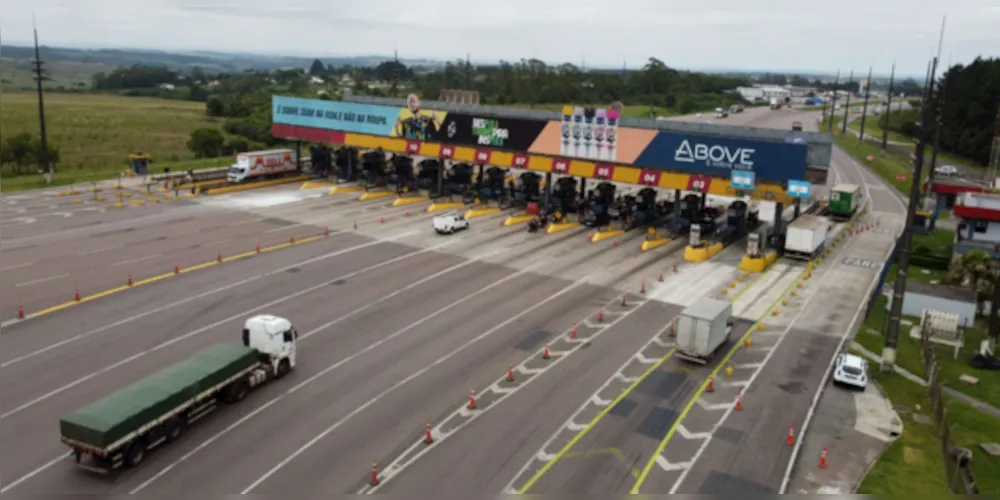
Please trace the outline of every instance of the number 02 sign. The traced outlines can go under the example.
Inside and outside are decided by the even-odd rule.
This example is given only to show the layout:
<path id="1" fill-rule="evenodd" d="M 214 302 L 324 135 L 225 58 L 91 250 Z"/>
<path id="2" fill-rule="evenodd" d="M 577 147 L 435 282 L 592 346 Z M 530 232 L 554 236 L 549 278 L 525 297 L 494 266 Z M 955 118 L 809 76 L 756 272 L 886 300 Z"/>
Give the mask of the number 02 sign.
<path id="1" fill-rule="evenodd" d="M 711 177 L 697 176 L 689 176 L 687 186 L 687 190 L 702 193 L 708 193 L 712 179 Z"/>

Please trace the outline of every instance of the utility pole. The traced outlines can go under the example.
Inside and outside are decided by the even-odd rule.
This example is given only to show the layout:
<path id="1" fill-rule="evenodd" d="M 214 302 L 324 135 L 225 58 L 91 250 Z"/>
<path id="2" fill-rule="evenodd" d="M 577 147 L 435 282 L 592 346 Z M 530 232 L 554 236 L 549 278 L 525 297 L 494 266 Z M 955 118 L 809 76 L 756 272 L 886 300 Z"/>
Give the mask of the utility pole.
<path id="1" fill-rule="evenodd" d="M 398 93 L 399 78 L 398 77 L 399 63 L 398 52 L 398 48 L 394 47 L 394 62 L 392 72 L 391 92 L 393 97 L 397 97 Z"/>
<path id="2" fill-rule="evenodd" d="M 40 169 L 43 173 L 44 182 L 49 185 L 52 181 L 52 168 L 49 158 L 49 153 L 44 105 L 43 88 L 43 82 L 50 80 L 44 67 L 45 63 L 41 60 L 38 39 L 37 28 L 33 26 L 35 59 L 32 61 L 34 66 L 33 71 L 36 84 L 40 126 L 40 140 L 39 163 Z"/>
<path id="3" fill-rule="evenodd" d="M 947 68 L 942 75 L 943 82 L 940 87 L 938 98 L 934 99 L 934 141 L 930 168 L 928 172 L 929 178 L 929 182 L 933 180 L 937 163 L 937 157 L 940 144 L 940 132 L 942 127 L 947 88 L 947 73 L 951 66 L 950 57 Z M 939 38 L 936 61 L 940 61 L 946 22 L 946 16 L 943 16 Z"/>
<path id="4" fill-rule="evenodd" d="M 464 71 L 465 69 L 465 90 L 472 90 L 472 72 L 471 57 L 470 53 L 467 53 L 467 56 Z"/>
<path id="5" fill-rule="evenodd" d="M 892 371 L 895 364 L 903 301 L 906 288 L 913 225 L 916 211 L 920 201 L 920 188 L 924 159 L 925 146 L 929 133 L 928 127 L 932 126 L 933 116 L 932 107 L 927 105 L 931 100 L 933 94 L 934 76 L 937 66 L 937 57 L 932 62 L 928 80 L 924 91 L 921 121 L 917 125 L 917 141 L 913 158 L 914 166 L 904 227 L 898 240 L 897 274 L 894 285 L 888 325 L 885 334 L 885 342 L 882 354 L 882 371 Z"/>
<path id="6" fill-rule="evenodd" d="M 844 114 L 841 133 L 842 135 L 846 135 L 847 126 L 848 120 L 848 115 L 850 102 L 851 90 L 853 86 L 853 70 L 851 70 L 847 89 L 846 94 L 846 100 L 844 108 Z"/>
<path id="7" fill-rule="evenodd" d="M 839 67 L 837 73 L 833 87 L 833 90 L 830 108 L 829 117 L 829 121 L 828 130 L 832 135 L 835 115 L 835 108 L 838 98 L 838 91 L 840 74 L 841 74 Z"/>
<path id="8" fill-rule="evenodd" d="M 881 153 L 883 157 L 886 151 L 888 139 L 888 133 L 891 116 L 891 109 L 892 97 L 894 89 L 894 78 L 895 62 L 893 62 L 890 78 L 888 98 L 885 109 L 885 122 L 882 127 L 883 129 L 883 133 L 881 147 Z"/>
<path id="9" fill-rule="evenodd" d="M 872 73 L 872 66 L 870 66 L 865 88 L 863 108 L 859 133 L 859 144 L 863 143 L 867 113 L 868 102 L 869 102 Z"/>

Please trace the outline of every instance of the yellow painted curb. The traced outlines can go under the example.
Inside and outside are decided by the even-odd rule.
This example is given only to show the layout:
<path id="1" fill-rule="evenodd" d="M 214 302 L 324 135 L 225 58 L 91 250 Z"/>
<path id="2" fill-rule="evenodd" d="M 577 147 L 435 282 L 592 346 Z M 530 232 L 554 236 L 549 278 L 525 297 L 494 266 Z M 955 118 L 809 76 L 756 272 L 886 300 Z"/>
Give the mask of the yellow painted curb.
<path id="1" fill-rule="evenodd" d="M 465 207 L 465 204 L 461 202 L 445 202 L 443 203 L 434 203 L 427 207 L 426 212 L 433 212 L 449 210 Z"/>
<path id="2" fill-rule="evenodd" d="M 625 231 L 621 229 L 615 229 L 617 230 L 603 231 L 598 231 L 594 233 L 589 237 L 590 241 L 594 243 L 605 240 L 613 238 L 621 235 L 625 233 Z"/>
<path id="3" fill-rule="evenodd" d="M 547 234 L 555 233 L 571 229 L 581 226 L 581 222 L 565 222 L 567 223 L 550 224 L 546 230 Z"/>
<path id="4" fill-rule="evenodd" d="M 751 273 L 760 273 L 776 260 L 777 254 L 772 252 L 758 258 L 753 258 L 747 255 L 744 255 L 738 267 L 740 270 Z"/>
<path id="5" fill-rule="evenodd" d="M 519 215 L 515 216 L 510 216 L 503 222 L 503 226 L 507 227 L 515 225 L 527 223 L 537 218 L 536 216 L 532 215 Z"/>
<path id="6" fill-rule="evenodd" d="M 501 212 L 501 208 L 497 208 L 477 208 L 469 209 L 465 214 L 465 218 L 467 219 L 485 216 L 495 214 Z"/>
<path id="7" fill-rule="evenodd" d="M 359 201 L 365 201 L 379 199 L 397 195 L 395 192 L 381 191 L 370 191 L 366 192 L 359 197 Z"/>
<path id="8" fill-rule="evenodd" d="M 178 273 L 170 272 L 135 281 L 132 286 L 121 286 L 83 297 L 78 301 L 71 301 L 46 308 L 26 316 L 29 319 L 62 310 L 82 303 L 91 301 L 140 286 L 150 284 L 171 277 L 211 267 L 221 263 L 217 260 L 214 260 L 180 269 Z M 261 248 L 260 253 L 272 252 L 285 248 L 315 241 L 326 239 L 326 235 L 317 235 L 295 240 L 295 244 L 288 242 Z M 223 258 L 221 262 L 227 262 L 244 259 L 259 254 L 254 250 Z"/>
<path id="9" fill-rule="evenodd" d="M 395 206 L 399 206 L 410 205 L 425 202 L 430 200 L 429 197 L 423 196 L 417 196 L 415 197 L 400 197 L 395 200 L 392 205 Z"/>
<path id="10" fill-rule="evenodd" d="M 685 248 L 684 255 L 685 260 L 691 262 L 703 262 L 708 260 L 708 247 L 706 246 L 698 248 L 694 248 L 689 245 Z"/>
<path id="11" fill-rule="evenodd" d="M 306 181 L 309 177 L 303 176 L 293 177 L 278 179 L 262 181 L 211 189 L 206 190 L 206 194 L 213 195 L 230 193 L 280 185 Z"/>
<path id="12" fill-rule="evenodd" d="M 329 181 L 307 181 L 300 186 L 300 190 L 320 188 L 329 187 L 333 185 L 333 183 Z"/>
<path id="13" fill-rule="evenodd" d="M 329 193 L 330 195 L 364 191 L 366 189 L 362 186 L 354 185 L 346 185 L 344 186 L 336 186 L 331 189 Z"/>
<path id="14" fill-rule="evenodd" d="M 644 252 L 660 247 L 667 244 L 674 240 L 671 238 L 660 238 L 658 239 L 645 240 L 640 246 L 640 250 Z"/>

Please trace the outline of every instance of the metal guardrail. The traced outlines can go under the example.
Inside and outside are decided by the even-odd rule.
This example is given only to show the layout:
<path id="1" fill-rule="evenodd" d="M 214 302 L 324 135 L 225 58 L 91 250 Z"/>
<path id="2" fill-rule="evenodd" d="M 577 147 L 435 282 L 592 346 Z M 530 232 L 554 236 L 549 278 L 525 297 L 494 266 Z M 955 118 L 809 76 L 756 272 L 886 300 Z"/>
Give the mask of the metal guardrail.
<path id="1" fill-rule="evenodd" d="M 670 132 L 784 143 L 790 131 L 767 128 L 705 123 L 625 117 L 619 120 L 619 126 L 660 130 Z M 521 119 L 544 121 L 562 121 L 561 112 L 541 110 L 455 103 L 429 100 L 421 100 L 422 108 L 502 118 Z M 807 160 L 810 165 L 829 166 L 831 160 L 833 139 L 829 134 L 815 132 L 796 132 L 796 136 L 805 137 L 808 147 Z M 406 106 L 406 99 L 356 95 L 343 95 L 343 101 L 348 102 L 402 108 Z"/>

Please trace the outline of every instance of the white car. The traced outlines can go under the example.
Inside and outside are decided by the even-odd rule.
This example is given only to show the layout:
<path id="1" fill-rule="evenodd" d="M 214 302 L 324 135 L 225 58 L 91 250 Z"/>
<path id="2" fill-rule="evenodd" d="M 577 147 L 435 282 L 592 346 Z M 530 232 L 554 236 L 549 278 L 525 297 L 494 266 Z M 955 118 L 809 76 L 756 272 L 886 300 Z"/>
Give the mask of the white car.
<path id="1" fill-rule="evenodd" d="M 436 232 L 440 234 L 451 234 L 457 231 L 467 229 L 469 228 L 469 222 L 462 214 L 454 213 L 449 213 L 434 217 L 433 222 L 433 226 Z"/>
<path id="2" fill-rule="evenodd" d="M 863 358 L 852 354 L 842 353 L 837 356 L 834 370 L 833 379 L 835 383 L 852 386 L 858 388 L 865 389 L 867 382 L 868 361 Z"/>
<path id="3" fill-rule="evenodd" d="M 950 165 L 942 165 L 935 168 L 934 170 L 936 174 L 947 176 L 955 176 L 959 174 L 957 167 Z"/>
<path id="4" fill-rule="evenodd" d="M 717 118 L 724 118 L 728 116 L 728 111 L 727 111 L 722 108 L 716 108 L 714 116 Z"/>

